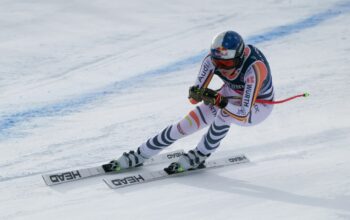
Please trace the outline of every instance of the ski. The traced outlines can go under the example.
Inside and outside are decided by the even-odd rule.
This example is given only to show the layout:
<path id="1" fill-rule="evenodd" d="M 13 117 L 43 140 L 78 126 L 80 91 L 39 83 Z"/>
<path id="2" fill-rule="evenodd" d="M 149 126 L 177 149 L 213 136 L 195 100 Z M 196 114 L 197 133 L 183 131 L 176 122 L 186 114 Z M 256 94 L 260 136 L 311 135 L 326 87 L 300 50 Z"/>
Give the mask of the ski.
<path id="1" fill-rule="evenodd" d="M 138 173 L 132 175 L 116 176 L 103 179 L 106 184 L 112 189 L 116 189 L 142 183 L 158 180 L 165 179 L 169 177 L 178 176 L 183 175 L 190 174 L 196 171 L 211 169 L 225 166 L 238 164 L 245 163 L 249 162 L 249 159 L 244 155 L 235 155 L 232 156 L 221 158 L 206 161 L 203 167 L 196 169 L 174 174 L 169 174 L 163 170 L 151 171 L 148 172 L 146 171 Z"/>
<path id="2" fill-rule="evenodd" d="M 49 186 L 70 182 L 79 180 L 87 178 L 101 175 L 109 173 L 113 174 L 126 172 L 131 169 L 127 169 L 116 172 L 107 172 L 103 169 L 103 165 L 99 165 L 97 166 L 91 167 L 71 170 L 67 171 L 52 173 L 47 174 L 43 174 L 42 177 L 45 183 Z M 183 150 L 174 151 L 157 155 L 145 161 L 144 166 L 157 164 L 162 163 L 173 162 L 177 160 L 184 152 Z"/>

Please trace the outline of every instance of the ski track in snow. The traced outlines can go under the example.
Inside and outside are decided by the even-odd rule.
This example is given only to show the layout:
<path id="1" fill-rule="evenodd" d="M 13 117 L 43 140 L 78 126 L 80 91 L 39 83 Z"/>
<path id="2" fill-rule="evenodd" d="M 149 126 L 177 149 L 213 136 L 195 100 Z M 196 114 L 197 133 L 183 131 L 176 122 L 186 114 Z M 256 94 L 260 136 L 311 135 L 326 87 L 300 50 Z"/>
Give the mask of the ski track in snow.
<path id="1" fill-rule="evenodd" d="M 79 111 L 88 104 L 114 94 L 119 93 L 127 89 L 134 87 L 134 81 L 136 80 L 140 83 L 158 76 L 167 74 L 184 69 L 201 61 L 207 52 L 205 51 L 200 53 L 177 61 L 160 68 L 137 74 L 134 76 L 121 81 L 115 82 L 97 91 L 93 91 L 89 93 L 81 95 L 75 98 L 37 108 L 27 110 L 10 114 L 2 117 L 0 121 L 0 141 L 4 140 L 10 137 L 13 130 L 9 131 L 9 129 L 14 127 L 20 123 L 27 122 L 36 118 L 59 116 L 63 116 L 73 112 Z M 257 44 L 275 40 L 316 26 L 323 22 L 350 11 L 350 2 L 342 2 L 322 12 L 317 13 L 297 22 L 277 27 L 264 33 L 252 36 L 247 38 L 247 43 Z M 100 61 L 98 60 L 93 63 L 97 63 Z M 104 60 L 105 58 L 100 59 Z"/>

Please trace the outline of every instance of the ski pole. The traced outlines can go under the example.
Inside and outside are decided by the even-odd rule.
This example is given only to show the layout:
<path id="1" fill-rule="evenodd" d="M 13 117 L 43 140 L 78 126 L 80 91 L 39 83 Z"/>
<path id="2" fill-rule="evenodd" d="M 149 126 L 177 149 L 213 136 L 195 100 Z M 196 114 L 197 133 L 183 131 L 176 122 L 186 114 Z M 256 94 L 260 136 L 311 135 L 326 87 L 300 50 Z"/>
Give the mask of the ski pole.
<path id="1" fill-rule="evenodd" d="M 281 100 L 272 101 L 270 100 L 264 100 L 258 99 L 255 101 L 256 103 L 267 104 L 273 105 L 275 104 L 279 104 L 290 101 L 294 99 L 302 97 L 307 97 L 311 95 L 308 93 L 304 93 L 302 94 L 297 95 Z M 233 99 L 241 99 L 241 97 L 235 96 L 231 96 L 226 98 Z"/>

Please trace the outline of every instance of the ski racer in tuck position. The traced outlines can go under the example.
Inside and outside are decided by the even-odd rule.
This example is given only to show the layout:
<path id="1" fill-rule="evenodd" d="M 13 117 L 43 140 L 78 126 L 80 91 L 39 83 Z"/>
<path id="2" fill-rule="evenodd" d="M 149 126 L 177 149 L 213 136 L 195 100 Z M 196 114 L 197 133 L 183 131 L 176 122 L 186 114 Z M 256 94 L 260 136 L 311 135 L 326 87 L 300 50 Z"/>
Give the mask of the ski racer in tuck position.
<path id="1" fill-rule="evenodd" d="M 274 97 L 274 92 L 271 73 L 268 61 L 260 50 L 252 45 L 246 45 L 240 35 L 233 31 L 225 31 L 214 37 L 211 45 L 210 52 L 204 59 L 194 85 L 189 88 L 189 99 L 192 104 L 202 103 L 194 108 L 186 117 L 177 123 L 169 126 L 150 139 L 143 143 L 134 151 L 126 152 L 119 158 L 110 162 L 111 169 L 116 171 L 133 167 L 141 166 L 145 161 L 158 153 L 179 139 L 189 135 L 205 127 L 209 126 L 208 130 L 203 136 L 195 148 L 184 154 L 180 157 L 178 161 L 171 164 L 165 169 L 169 174 L 182 172 L 187 170 L 199 168 L 205 161 L 219 146 L 221 140 L 225 137 L 229 130 L 232 123 L 240 126 L 253 126 L 265 120 L 271 113 L 274 106 L 255 102 L 257 99 L 273 101 Z M 217 91 L 207 88 L 214 74 L 220 77 L 224 83 L 222 87 Z"/>

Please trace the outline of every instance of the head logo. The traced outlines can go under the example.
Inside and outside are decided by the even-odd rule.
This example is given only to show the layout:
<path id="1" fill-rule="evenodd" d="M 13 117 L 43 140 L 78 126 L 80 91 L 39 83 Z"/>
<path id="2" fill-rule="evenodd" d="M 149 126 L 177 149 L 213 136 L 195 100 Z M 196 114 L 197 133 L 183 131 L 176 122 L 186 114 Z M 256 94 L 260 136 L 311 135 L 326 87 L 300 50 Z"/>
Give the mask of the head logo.
<path id="1" fill-rule="evenodd" d="M 129 185 L 134 184 L 140 182 L 144 182 L 145 180 L 142 175 L 138 174 L 140 175 L 134 176 L 130 176 L 120 179 L 114 179 L 110 182 L 116 186 Z"/>
<path id="2" fill-rule="evenodd" d="M 240 156 L 239 156 L 227 159 L 230 160 L 228 161 L 234 163 L 238 163 L 243 161 L 247 159 L 244 155 Z"/>
<path id="3" fill-rule="evenodd" d="M 50 179 L 52 183 L 56 183 L 63 182 L 75 179 L 79 179 L 82 178 L 82 177 L 79 171 L 77 169 L 76 171 L 66 172 L 58 174 L 52 175 L 49 176 Z"/>

